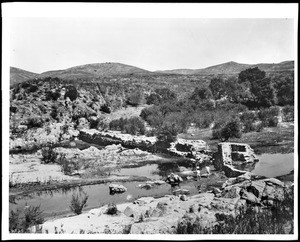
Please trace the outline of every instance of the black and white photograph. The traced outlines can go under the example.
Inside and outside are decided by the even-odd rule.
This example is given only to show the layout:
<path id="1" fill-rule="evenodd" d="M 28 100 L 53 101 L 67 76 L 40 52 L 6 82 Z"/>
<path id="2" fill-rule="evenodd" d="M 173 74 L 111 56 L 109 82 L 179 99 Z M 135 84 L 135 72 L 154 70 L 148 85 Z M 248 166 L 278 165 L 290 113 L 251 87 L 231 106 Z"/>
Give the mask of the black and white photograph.
<path id="1" fill-rule="evenodd" d="M 217 239 L 298 240 L 298 134 L 298 4 L 292 3 L 241 4 L 225 3 L 56 3 L 12 2 L 2 4 L 2 192 L 2 239 L 45 239 L 196 240 Z"/>

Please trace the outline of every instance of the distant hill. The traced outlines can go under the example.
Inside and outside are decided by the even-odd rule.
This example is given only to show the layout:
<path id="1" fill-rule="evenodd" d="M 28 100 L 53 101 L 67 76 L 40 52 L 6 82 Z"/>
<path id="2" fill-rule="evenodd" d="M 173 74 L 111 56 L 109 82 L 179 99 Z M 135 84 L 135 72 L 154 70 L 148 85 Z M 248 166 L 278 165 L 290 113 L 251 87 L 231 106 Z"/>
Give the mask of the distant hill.
<path id="1" fill-rule="evenodd" d="M 34 78 L 57 77 L 61 79 L 84 79 L 89 80 L 101 77 L 124 76 L 132 75 L 137 76 L 147 76 L 178 75 L 212 75 L 224 74 L 227 75 L 237 74 L 242 71 L 248 68 L 258 67 L 268 73 L 290 71 L 294 71 L 294 61 L 286 61 L 275 64 L 264 63 L 256 64 L 242 64 L 234 62 L 229 62 L 205 68 L 201 69 L 178 69 L 152 72 L 147 70 L 132 66 L 119 63 L 113 63 L 109 62 L 105 63 L 100 63 L 81 65 L 62 70 L 48 71 L 40 74 L 34 73 L 13 67 L 10 68 L 10 86 Z"/>
<path id="2" fill-rule="evenodd" d="M 34 78 L 38 76 L 38 74 L 23 70 L 23 69 L 18 68 L 14 67 L 10 67 L 10 84 L 11 86 L 24 81 Z"/>
<path id="3" fill-rule="evenodd" d="M 100 63 L 83 65 L 77 66 L 63 70 L 50 71 L 46 72 L 40 74 L 39 77 L 56 77 L 64 79 L 70 79 L 77 78 L 75 79 L 84 78 L 88 78 L 86 79 L 101 77 L 106 76 L 125 75 L 144 74 L 148 74 L 152 72 L 136 67 L 119 63 L 113 63 L 107 62 L 109 63 Z"/>
<path id="4" fill-rule="evenodd" d="M 270 63 L 250 64 L 242 64 L 235 62 L 230 61 L 232 62 L 229 62 L 201 69 L 178 69 L 172 70 L 156 71 L 159 73 L 180 74 L 201 75 L 222 74 L 236 74 L 248 68 L 258 67 L 260 69 L 264 71 L 269 73 L 273 72 L 288 71 L 293 71 L 294 69 L 294 61 L 287 61 L 279 63 L 275 63 L 269 64 Z"/>

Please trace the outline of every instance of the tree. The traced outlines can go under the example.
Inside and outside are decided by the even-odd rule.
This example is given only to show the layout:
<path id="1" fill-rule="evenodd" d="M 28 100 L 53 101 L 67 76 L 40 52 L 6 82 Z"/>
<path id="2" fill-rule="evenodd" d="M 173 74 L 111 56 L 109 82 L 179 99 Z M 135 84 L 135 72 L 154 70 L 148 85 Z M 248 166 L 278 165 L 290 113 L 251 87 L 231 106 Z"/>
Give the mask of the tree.
<path id="1" fill-rule="evenodd" d="M 78 91 L 77 91 L 76 87 L 72 86 L 68 86 L 67 89 L 67 90 L 64 97 L 66 99 L 68 96 L 71 101 L 72 101 L 76 100 L 79 95 Z"/>
<path id="2" fill-rule="evenodd" d="M 242 134 L 241 130 L 242 130 L 241 124 L 239 120 L 235 119 L 226 124 L 224 128 L 222 128 L 220 134 L 222 142 L 226 141 L 230 138 L 233 137 L 240 138 Z"/>
<path id="3" fill-rule="evenodd" d="M 155 93 L 156 93 L 161 97 L 161 101 L 166 102 L 172 102 L 176 100 L 177 98 L 176 94 L 169 89 L 167 88 L 157 88 L 159 89 L 155 89 Z"/>
<path id="4" fill-rule="evenodd" d="M 239 83 L 245 83 L 249 84 L 249 87 L 252 85 L 250 84 L 257 80 L 261 80 L 261 79 L 265 78 L 266 74 L 264 71 L 262 71 L 257 67 L 253 68 L 249 68 L 245 70 L 240 72 L 238 78 Z"/>
<path id="5" fill-rule="evenodd" d="M 281 79 L 276 82 L 274 86 L 276 93 L 278 105 L 284 106 L 285 105 L 294 105 L 294 78 L 292 77 L 285 77 L 282 81 Z"/>
<path id="6" fill-rule="evenodd" d="M 250 95 L 245 99 L 244 97 L 243 103 L 249 107 L 262 107 L 260 106 L 268 107 L 274 104 L 275 102 L 275 98 L 274 89 L 271 83 L 271 79 L 267 77 L 266 76 L 265 72 L 260 70 L 258 67 L 254 67 L 256 68 L 250 68 L 240 72 L 238 79 L 238 82 L 245 86 L 245 93 L 249 92 L 250 90 Z"/>
<path id="7" fill-rule="evenodd" d="M 177 136 L 179 128 L 177 127 L 176 123 L 166 122 L 163 125 L 156 130 L 156 136 L 158 141 L 163 143 L 168 146 L 171 144 L 169 143 L 176 141 Z"/>
<path id="8" fill-rule="evenodd" d="M 217 100 L 218 99 L 220 99 L 225 96 L 225 81 L 221 78 L 213 78 L 209 86 L 210 89 L 214 98 Z"/>
<path id="9" fill-rule="evenodd" d="M 189 101 L 192 106 L 194 105 L 195 108 L 194 109 L 198 107 L 202 102 L 211 99 L 213 96 L 211 90 L 208 88 L 200 88 L 196 87 L 193 92 L 189 98 Z"/>
<path id="10" fill-rule="evenodd" d="M 129 96 L 127 100 L 127 103 L 133 106 L 137 106 L 144 103 L 145 99 L 144 101 L 144 92 L 143 94 L 142 90 L 135 90 L 137 91 L 133 91 Z"/>
<path id="11" fill-rule="evenodd" d="M 269 78 L 265 78 L 258 80 L 254 80 L 252 83 L 251 90 L 254 96 L 254 102 L 259 106 L 265 107 L 269 107 L 275 104 L 275 91 L 272 85 L 271 84 L 271 79 Z"/>
<path id="12" fill-rule="evenodd" d="M 146 103 L 150 105 L 152 104 L 157 105 L 159 105 L 161 103 L 161 99 L 162 99 L 160 95 L 156 93 L 151 93 L 150 95 L 146 97 Z"/>

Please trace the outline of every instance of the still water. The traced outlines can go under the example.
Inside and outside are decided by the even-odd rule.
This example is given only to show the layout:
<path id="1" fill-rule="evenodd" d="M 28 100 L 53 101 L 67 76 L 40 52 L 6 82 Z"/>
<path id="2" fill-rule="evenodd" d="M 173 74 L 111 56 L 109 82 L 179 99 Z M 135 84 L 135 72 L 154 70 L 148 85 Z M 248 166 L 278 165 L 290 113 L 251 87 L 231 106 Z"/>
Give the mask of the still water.
<path id="1" fill-rule="evenodd" d="M 20 199 L 16 199 L 15 204 L 10 203 L 10 209 L 14 210 L 18 208 L 23 208 L 26 204 L 36 206 L 41 204 L 41 208 L 44 212 L 45 217 L 50 217 L 58 215 L 64 215 L 70 213 L 70 209 L 69 207 L 72 196 L 73 193 L 84 192 L 89 195 L 87 206 L 84 210 L 89 210 L 92 208 L 98 207 L 112 203 L 118 204 L 133 201 L 140 197 L 147 196 L 160 197 L 168 194 L 172 194 L 172 187 L 168 184 L 164 184 L 147 190 L 137 187 L 143 182 L 123 182 L 122 184 L 128 189 L 125 193 L 112 195 L 109 195 L 109 184 L 87 185 L 66 190 L 61 189 L 30 194 L 31 195 Z M 288 154 L 263 154 L 258 156 L 259 161 L 254 164 L 248 164 L 248 167 L 238 167 L 241 169 L 246 168 L 255 174 L 270 177 L 274 177 L 287 174 L 294 169 L 294 156 L 293 152 Z M 154 164 L 150 164 L 139 167 L 131 168 L 123 168 L 112 172 L 112 174 L 119 175 L 133 175 L 144 176 L 153 179 L 165 179 L 167 175 L 173 172 L 177 172 L 180 166 L 191 168 L 190 163 L 186 162 L 177 162 L 159 163 Z M 197 187 L 199 183 L 193 180 L 185 180 L 180 186 L 180 188 L 189 190 L 191 195 L 199 193 Z"/>

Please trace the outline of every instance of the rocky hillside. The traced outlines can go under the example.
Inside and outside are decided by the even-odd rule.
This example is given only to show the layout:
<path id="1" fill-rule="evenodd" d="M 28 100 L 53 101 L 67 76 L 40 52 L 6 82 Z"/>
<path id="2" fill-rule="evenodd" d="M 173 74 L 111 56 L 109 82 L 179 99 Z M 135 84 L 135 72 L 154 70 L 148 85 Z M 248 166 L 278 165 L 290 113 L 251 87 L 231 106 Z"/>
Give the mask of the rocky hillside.
<path id="1" fill-rule="evenodd" d="M 24 81 L 32 79 L 38 76 L 38 74 L 23 70 L 18 68 L 12 67 L 10 67 L 10 86 L 12 86 L 18 83 L 24 82 Z"/>
<path id="2" fill-rule="evenodd" d="M 242 71 L 248 68 L 258 67 L 260 69 L 268 73 L 276 72 L 293 71 L 294 69 L 294 61 L 287 61 L 279 63 L 273 63 L 247 64 L 243 64 L 231 61 L 232 62 L 229 62 L 213 66 L 202 69 L 179 69 L 173 70 L 157 71 L 161 73 L 180 74 L 201 75 L 206 75 L 221 74 L 226 75 L 237 74 Z"/>

